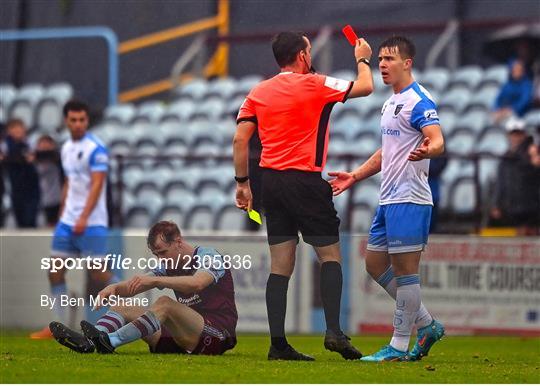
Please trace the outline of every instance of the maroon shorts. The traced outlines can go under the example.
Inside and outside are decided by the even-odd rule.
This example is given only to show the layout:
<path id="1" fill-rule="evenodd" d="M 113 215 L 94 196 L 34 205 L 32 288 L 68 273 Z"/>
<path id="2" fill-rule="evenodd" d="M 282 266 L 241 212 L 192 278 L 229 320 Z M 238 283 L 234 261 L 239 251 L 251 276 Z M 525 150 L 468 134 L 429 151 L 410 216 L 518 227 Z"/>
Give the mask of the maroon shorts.
<path id="1" fill-rule="evenodd" d="M 198 355 L 220 355 L 236 346 L 237 341 L 235 336 L 231 336 L 230 331 L 224 328 L 214 327 L 212 322 L 204 318 L 204 326 L 198 344 L 191 354 Z M 178 345 L 173 338 L 172 334 L 165 326 L 161 326 L 161 336 L 153 350 L 150 346 L 150 351 L 153 353 L 174 353 L 189 354 L 186 350 Z"/>

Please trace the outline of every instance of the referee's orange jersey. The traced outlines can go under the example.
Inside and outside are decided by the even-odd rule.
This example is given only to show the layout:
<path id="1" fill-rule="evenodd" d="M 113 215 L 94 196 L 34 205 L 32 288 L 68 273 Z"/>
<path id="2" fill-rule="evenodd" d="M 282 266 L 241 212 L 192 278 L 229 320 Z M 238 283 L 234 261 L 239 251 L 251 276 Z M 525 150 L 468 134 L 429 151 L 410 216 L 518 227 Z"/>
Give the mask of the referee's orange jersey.
<path id="1" fill-rule="evenodd" d="M 278 170 L 295 169 L 305 171 L 322 171 L 326 161 L 329 134 L 328 123 L 331 110 L 335 102 L 344 102 L 352 86 L 352 82 L 317 74 L 303 74 L 288 72 L 283 72 L 270 79 L 262 82 L 252 89 L 241 107 L 236 122 L 247 121 L 257 122 L 259 134 L 263 148 L 261 156 L 260 167 Z"/>

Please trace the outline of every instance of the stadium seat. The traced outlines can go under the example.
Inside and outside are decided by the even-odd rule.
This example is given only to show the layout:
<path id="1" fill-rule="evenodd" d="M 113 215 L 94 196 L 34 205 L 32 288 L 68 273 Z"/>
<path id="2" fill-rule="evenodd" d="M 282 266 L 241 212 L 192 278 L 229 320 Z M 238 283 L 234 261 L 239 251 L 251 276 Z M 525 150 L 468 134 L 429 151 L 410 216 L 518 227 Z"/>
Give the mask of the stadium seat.
<path id="1" fill-rule="evenodd" d="M 492 182 L 496 180 L 497 176 L 497 171 L 500 160 L 495 158 L 482 158 L 480 160 L 479 171 L 479 175 L 481 186 L 484 187 L 484 191 L 493 192 L 488 187 Z"/>
<path id="2" fill-rule="evenodd" d="M 154 221 L 172 221 L 178 224 L 183 224 L 185 220 L 185 213 L 179 207 L 171 205 L 164 205 L 161 209 L 157 214 Z"/>
<path id="3" fill-rule="evenodd" d="M 462 85 L 466 87 L 471 91 L 475 89 L 482 80 L 484 76 L 483 71 L 481 67 L 476 65 L 469 65 L 458 68 L 452 75 L 449 86 L 450 88 L 454 87 L 458 85 Z"/>
<path id="4" fill-rule="evenodd" d="M 363 203 L 373 209 L 377 207 L 379 200 L 380 193 L 380 189 L 379 185 L 367 180 L 368 181 L 363 181 L 355 186 L 353 196 L 353 204 L 359 204 Z"/>
<path id="5" fill-rule="evenodd" d="M 146 228 L 150 226 L 153 220 L 153 217 L 149 210 L 144 206 L 134 206 L 127 212 L 125 224 L 127 227 L 138 228 Z"/>
<path id="6" fill-rule="evenodd" d="M 363 108 L 364 116 L 368 117 L 372 117 L 373 114 L 377 114 L 380 122 L 380 113 L 385 102 L 391 96 L 391 92 L 388 88 L 383 92 L 369 95 L 368 97 L 360 98 L 360 102 L 363 104 Z"/>
<path id="7" fill-rule="evenodd" d="M 438 112 L 439 119 L 443 133 L 446 136 L 451 134 L 456 126 L 457 120 L 458 120 L 457 115 L 452 108 L 441 108 Z"/>
<path id="8" fill-rule="evenodd" d="M 471 92 L 466 88 L 462 86 L 457 86 L 459 87 L 452 88 L 449 92 L 443 93 L 440 100 L 438 104 L 440 108 L 452 108 L 455 113 L 460 114 L 468 103 L 471 98 Z"/>
<path id="9" fill-rule="evenodd" d="M 22 120 L 27 128 L 32 128 L 34 125 L 34 111 L 39 101 L 44 97 L 45 90 L 42 84 L 27 84 L 20 88 L 17 94 L 10 104 L 8 115 L 9 118 L 18 118 Z"/>
<path id="10" fill-rule="evenodd" d="M 508 148 L 508 143 L 506 134 L 504 130 L 498 129 L 493 127 L 489 127 L 482 133 L 481 138 L 478 142 L 478 146 L 476 147 L 476 151 L 480 153 L 488 153 L 496 155 L 501 156 L 505 153 Z"/>
<path id="11" fill-rule="evenodd" d="M 218 78 L 213 80 L 209 82 L 207 92 L 206 90 L 205 99 L 212 96 L 216 96 L 223 100 L 226 100 L 232 96 L 236 92 L 237 88 L 237 84 L 236 80 L 230 77 L 226 77 L 222 78 Z"/>
<path id="12" fill-rule="evenodd" d="M 470 130 L 464 129 L 456 129 L 452 135 L 448 138 L 447 143 L 447 151 L 461 155 L 467 155 L 472 153 L 474 149 L 476 134 Z"/>
<path id="13" fill-rule="evenodd" d="M 237 91 L 235 92 L 235 96 L 236 96 L 240 95 L 244 97 L 248 95 L 252 88 L 254 87 L 263 80 L 263 77 L 259 75 L 248 75 L 239 79 L 237 83 Z"/>
<path id="14" fill-rule="evenodd" d="M 62 81 L 61 83 L 55 83 L 47 87 L 43 96 L 36 107 L 35 116 L 35 123 L 40 129 L 50 133 L 60 128 L 63 123 L 63 107 L 68 100 L 72 98 L 73 94 L 73 89 L 71 85 Z"/>
<path id="15" fill-rule="evenodd" d="M 361 125 L 362 119 L 361 115 L 357 111 L 353 110 L 348 110 L 343 113 L 331 123 L 330 130 L 331 130 L 330 134 L 331 136 L 337 133 L 342 133 L 345 139 L 352 139 L 359 130 Z"/>
<path id="16" fill-rule="evenodd" d="M 487 112 L 493 109 L 494 104 L 497 96 L 499 92 L 500 87 L 492 83 L 488 83 L 490 84 L 486 84 L 473 94 L 466 108 L 467 110 L 475 107 L 479 107 L 483 108 Z"/>
<path id="17" fill-rule="evenodd" d="M 163 143 L 168 144 L 175 142 L 183 142 L 186 146 L 190 144 L 192 140 L 192 135 L 186 124 L 176 121 L 168 120 L 158 125 L 156 135 L 163 138 Z"/>
<path id="18" fill-rule="evenodd" d="M 143 168 L 134 167 L 130 167 L 126 166 L 126 168 L 123 173 L 122 178 L 125 185 L 129 191 L 134 191 L 135 187 L 139 184 L 143 177 L 145 173 Z"/>
<path id="19" fill-rule="evenodd" d="M 232 141 L 234 136 L 236 132 L 237 125 L 234 119 L 225 117 L 216 122 L 215 125 L 217 131 L 222 139 L 223 146 L 232 148 Z"/>
<path id="20" fill-rule="evenodd" d="M 162 116 L 160 121 L 164 122 L 170 120 L 185 121 L 189 120 L 192 116 L 196 109 L 196 104 L 192 99 L 188 98 L 181 98 L 175 100 L 169 105 L 167 106 L 166 110 Z"/>
<path id="21" fill-rule="evenodd" d="M 114 121 L 107 121 L 105 122 L 101 122 L 99 125 L 91 127 L 90 132 L 98 138 L 107 145 L 109 145 L 113 139 L 120 137 L 120 133 L 124 130 L 122 126 L 118 122 Z"/>
<path id="22" fill-rule="evenodd" d="M 195 119 L 187 124 L 186 131 L 190 133 L 191 139 L 189 143 L 191 146 L 195 146 L 202 142 L 208 142 L 216 144 L 222 144 L 222 139 L 218 130 L 216 130 L 214 122 L 206 119 Z"/>
<path id="23" fill-rule="evenodd" d="M 0 123 L 5 123 L 8 119 L 8 114 L 9 108 L 12 102 L 15 98 L 17 91 L 13 85 L 9 84 L 0 84 Z"/>
<path id="24" fill-rule="evenodd" d="M 381 137 L 369 132 L 360 132 L 355 136 L 354 141 L 349 142 L 348 147 L 349 152 L 353 154 L 359 154 L 369 156 L 374 153 L 377 149 L 381 147 Z"/>
<path id="25" fill-rule="evenodd" d="M 210 96 L 199 103 L 192 117 L 194 119 L 200 118 L 204 118 L 210 120 L 214 120 L 220 117 L 224 113 L 226 109 L 226 105 L 224 101 L 221 97 L 217 96 Z"/>
<path id="26" fill-rule="evenodd" d="M 488 116 L 484 110 L 474 109 L 469 111 L 459 118 L 456 124 L 456 130 L 463 129 L 469 130 L 477 135 L 485 128 L 488 123 Z"/>
<path id="27" fill-rule="evenodd" d="M 236 118 L 236 116 L 241 106 L 245 99 L 245 95 L 237 95 L 228 101 L 225 108 L 225 114 L 230 114 L 231 116 Z"/>
<path id="28" fill-rule="evenodd" d="M 352 212 L 352 216 L 351 231 L 354 233 L 368 233 L 371 226 L 374 213 L 374 208 L 364 203 L 353 204 Z"/>
<path id="29" fill-rule="evenodd" d="M 457 180 L 464 177 L 472 177 L 474 174 L 474 166 L 472 162 L 464 160 L 456 159 L 449 159 L 447 166 L 443 171 L 441 177 L 441 182 L 448 188 Z M 444 199 L 446 200 L 448 197 L 447 195 Z M 441 193 L 441 198 L 443 195 Z"/>
<path id="30" fill-rule="evenodd" d="M 136 150 L 137 155 L 141 155 L 152 157 L 154 157 L 160 154 L 161 149 L 152 139 L 146 138 L 142 138 L 144 139 L 139 139 L 136 143 Z"/>
<path id="31" fill-rule="evenodd" d="M 121 125 L 127 125 L 135 117 L 136 113 L 136 107 L 131 104 L 118 104 L 105 107 L 103 122 L 115 122 Z"/>
<path id="32" fill-rule="evenodd" d="M 475 210 L 476 200 L 476 191 L 474 179 L 470 177 L 464 177 L 455 181 L 453 185 L 451 186 L 449 194 L 450 194 L 450 207 L 455 213 L 460 214 L 471 214 Z"/>
<path id="33" fill-rule="evenodd" d="M 202 98 L 206 93 L 208 89 L 208 82 L 203 79 L 195 79 L 183 85 L 178 89 L 180 96 L 184 97 L 188 97 L 194 100 L 198 100 Z"/>
<path id="34" fill-rule="evenodd" d="M 527 112 L 523 118 L 527 126 L 537 127 L 540 126 L 540 109 L 538 108 L 537 108 L 528 112 Z"/>
<path id="35" fill-rule="evenodd" d="M 231 204 L 223 206 L 218 212 L 216 220 L 216 224 L 215 228 L 218 230 L 227 231 L 241 231 L 245 229 L 246 217 L 245 211 L 238 209 L 235 205 Z"/>
<path id="36" fill-rule="evenodd" d="M 502 64 L 500 65 L 495 65 L 488 68 L 484 71 L 484 75 L 480 83 L 481 87 L 492 85 L 499 87 L 508 80 L 509 70 L 507 65 Z"/>
<path id="37" fill-rule="evenodd" d="M 186 220 L 184 224 L 184 229 L 197 230 L 213 230 L 216 226 L 216 216 L 224 205 L 228 204 L 228 201 L 224 195 L 215 194 L 213 191 L 211 194 L 199 196 L 196 203 L 186 217 Z"/>
<path id="38" fill-rule="evenodd" d="M 447 68 L 436 67 L 426 69 L 418 78 L 420 84 L 425 87 L 428 91 L 440 93 L 445 89 L 449 82 L 450 78 L 450 73 Z"/>
<path id="39" fill-rule="evenodd" d="M 131 123 L 138 122 L 145 122 L 154 124 L 160 121 L 162 117 L 166 112 L 166 108 L 164 104 L 160 101 L 147 101 L 138 106 L 135 116 L 131 121 Z"/>

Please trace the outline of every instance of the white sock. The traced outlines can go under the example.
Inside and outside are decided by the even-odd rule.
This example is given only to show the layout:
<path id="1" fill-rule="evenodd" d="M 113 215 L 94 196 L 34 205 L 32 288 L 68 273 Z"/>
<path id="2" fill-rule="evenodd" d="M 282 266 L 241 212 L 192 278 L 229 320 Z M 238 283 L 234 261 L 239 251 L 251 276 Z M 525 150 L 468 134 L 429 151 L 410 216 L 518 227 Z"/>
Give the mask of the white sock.
<path id="1" fill-rule="evenodd" d="M 376 280 L 378 284 L 382 286 L 391 297 L 395 300 L 397 292 L 397 286 L 395 277 L 391 266 L 389 266 L 385 272 L 378 278 Z M 425 306 L 421 303 L 418 313 L 415 319 L 415 324 L 417 328 L 421 328 L 430 325 L 433 321 L 432 317 Z"/>
<path id="2" fill-rule="evenodd" d="M 396 289 L 396 306 L 393 325 L 394 331 L 392 339 L 390 343 L 395 349 L 402 351 L 407 351 L 411 334 L 417 314 L 418 314 L 421 302 L 420 293 L 419 274 L 396 276 L 397 291 Z"/>

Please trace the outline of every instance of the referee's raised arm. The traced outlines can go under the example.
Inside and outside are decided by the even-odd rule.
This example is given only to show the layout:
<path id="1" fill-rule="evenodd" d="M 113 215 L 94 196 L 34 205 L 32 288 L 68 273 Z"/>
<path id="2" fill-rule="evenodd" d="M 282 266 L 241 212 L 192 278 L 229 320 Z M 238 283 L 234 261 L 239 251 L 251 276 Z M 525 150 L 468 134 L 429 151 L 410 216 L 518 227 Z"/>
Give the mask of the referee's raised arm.
<path id="1" fill-rule="evenodd" d="M 372 52 L 370 45 L 362 38 L 357 40 L 354 50 L 355 59 L 356 59 L 358 75 L 349 93 L 348 98 L 352 98 L 366 96 L 370 95 L 374 89 L 370 63 Z"/>

